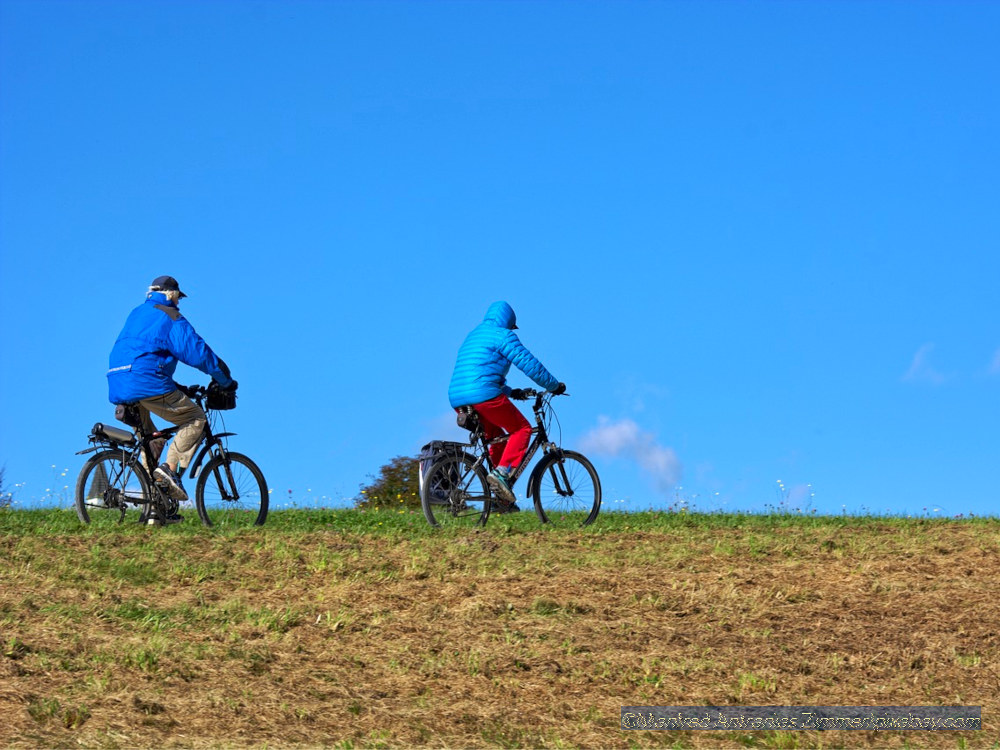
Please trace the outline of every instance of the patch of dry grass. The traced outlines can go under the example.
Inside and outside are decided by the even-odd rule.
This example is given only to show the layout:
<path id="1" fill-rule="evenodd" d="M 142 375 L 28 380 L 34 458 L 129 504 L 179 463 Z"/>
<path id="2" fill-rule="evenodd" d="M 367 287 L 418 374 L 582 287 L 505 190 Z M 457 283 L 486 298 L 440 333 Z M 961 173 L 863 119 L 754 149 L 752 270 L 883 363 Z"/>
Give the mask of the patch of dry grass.
<path id="1" fill-rule="evenodd" d="M 740 526 L 703 523 L 682 528 L 545 531 L 492 525 L 482 532 L 408 535 L 266 528 L 239 534 L 0 534 L 0 633 L 0 745 L 7 747 L 623 747 L 996 747 L 995 715 L 1000 707 L 1000 534 L 995 524 L 915 523 L 907 524 Z M 621 705 L 982 705 L 984 732 L 622 732 L 618 726 Z"/>

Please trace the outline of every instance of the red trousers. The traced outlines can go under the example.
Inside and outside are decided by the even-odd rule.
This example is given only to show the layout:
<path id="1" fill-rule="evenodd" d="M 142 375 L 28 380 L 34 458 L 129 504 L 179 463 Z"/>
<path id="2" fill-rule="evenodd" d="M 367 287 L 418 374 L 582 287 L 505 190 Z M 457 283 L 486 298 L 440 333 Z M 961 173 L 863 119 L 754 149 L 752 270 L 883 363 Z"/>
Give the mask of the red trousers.
<path id="1" fill-rule="evenodd" d="M 495 398 L 472 406 L 480 417 L 486 439 L 491 440 L 508 433 L 509 437 L 506 443 L 498 443 L 490 447 L 490 458 L 495 467 L 517 468 L 524 459 L 531 436 L 531 426 L 521 412 L 504 393 Z"/>

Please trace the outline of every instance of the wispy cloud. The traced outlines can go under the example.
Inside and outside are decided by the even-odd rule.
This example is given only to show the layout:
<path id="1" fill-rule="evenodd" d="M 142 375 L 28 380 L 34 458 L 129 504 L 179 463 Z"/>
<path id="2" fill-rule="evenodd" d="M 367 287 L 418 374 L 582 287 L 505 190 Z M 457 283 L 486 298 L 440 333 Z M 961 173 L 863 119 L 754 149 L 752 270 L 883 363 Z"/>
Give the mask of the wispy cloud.
<path id="1" fill-rule="evenodd" d="M 992 360 L 989 370 L 989 375 L 1000 375 L 1000 348 L 994 354 Z"/>
<path id="2" fill-rule="evenodd" d="M 650 402 L 657 403 L 669 397 L 669 390 L 662 385 L 638 381 L 634 378 L 628 378 L 617 388 L 615 394 L 623 403 L 628 410 L 634 413 L 641 413 L 650 408 Z"/>
<path id="3" fill-rule="evenodd" d="M 934 343 L 925 343 L 916 352 L 907 371 L 901 378 L 903 382 L 928 383 L 934 385 L 939 385 L 945 382 L 946 376 L 933 367 L 930 361 L 930 355 L 934 348 Z"/>
<path id="4" fill-rule="evenodd" d="M 635 461 L 643 471 L 653 479 L 658 490 L 668 493 L 681 478 L 682 466 L 673 449 L 659 444 L 652 433 L 642 430 L 637 423 L 630 419 L 624 419 L 614 422 L 603 416 L 598 419 L 598 426 L 589 431 L 581 440 L 581 450 L 592 454 L 616 457 L 622 457 Z"/>

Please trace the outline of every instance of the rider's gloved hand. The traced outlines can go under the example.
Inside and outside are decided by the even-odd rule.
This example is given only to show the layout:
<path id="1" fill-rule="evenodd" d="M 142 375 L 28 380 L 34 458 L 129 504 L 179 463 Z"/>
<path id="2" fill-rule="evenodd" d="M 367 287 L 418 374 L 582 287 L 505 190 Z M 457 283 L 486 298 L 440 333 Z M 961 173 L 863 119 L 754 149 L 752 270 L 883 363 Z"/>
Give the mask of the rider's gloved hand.
<path id="1" fill-rule="evenodd" d="M 527 400 L 527 395 L 523 389 L 516 388 L 511 390 L 509 397 L 514 400 Z"/>
<path id="2" fill-rule="evenodd" d="M 554 395 L 560 395 L 566 393 L 566 387 L 565 383 L 559 381 L 558 385 L 550 392 Z"/>

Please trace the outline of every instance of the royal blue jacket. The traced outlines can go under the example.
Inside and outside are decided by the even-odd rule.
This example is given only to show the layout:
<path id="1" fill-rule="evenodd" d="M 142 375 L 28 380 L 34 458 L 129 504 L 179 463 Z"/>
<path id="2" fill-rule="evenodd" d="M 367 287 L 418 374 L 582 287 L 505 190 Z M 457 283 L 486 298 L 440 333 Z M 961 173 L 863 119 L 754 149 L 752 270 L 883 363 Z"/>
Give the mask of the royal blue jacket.
<path id="1" fill-rule="evenodd" d="M 226 387 L 233 382 L 227 366 L 211 349 L 163 293 L 154 292 L 149 294 L 146 301 L 131 312 L 110 354 L 108 371 L 109 399 L 112 403 L 134 403 L 143 399 L 172 392 L 178 388 L 172 377 L 179 361 L 204 372 Z"/>
<path id="2" fill-rule="evenodd" d="M 489 309 L 482 323 L 470 332 L 460 348 L 449 389 L 449 397 L 452 407 L 472 405 L 484 402 L 511 391 L 504 380 L 512 364 L 545 390 L 554 390 L 559 382 L 522 344 L 513 330 L 516 326 L 516 316 L 507 302 L 495 302 Z"/>

